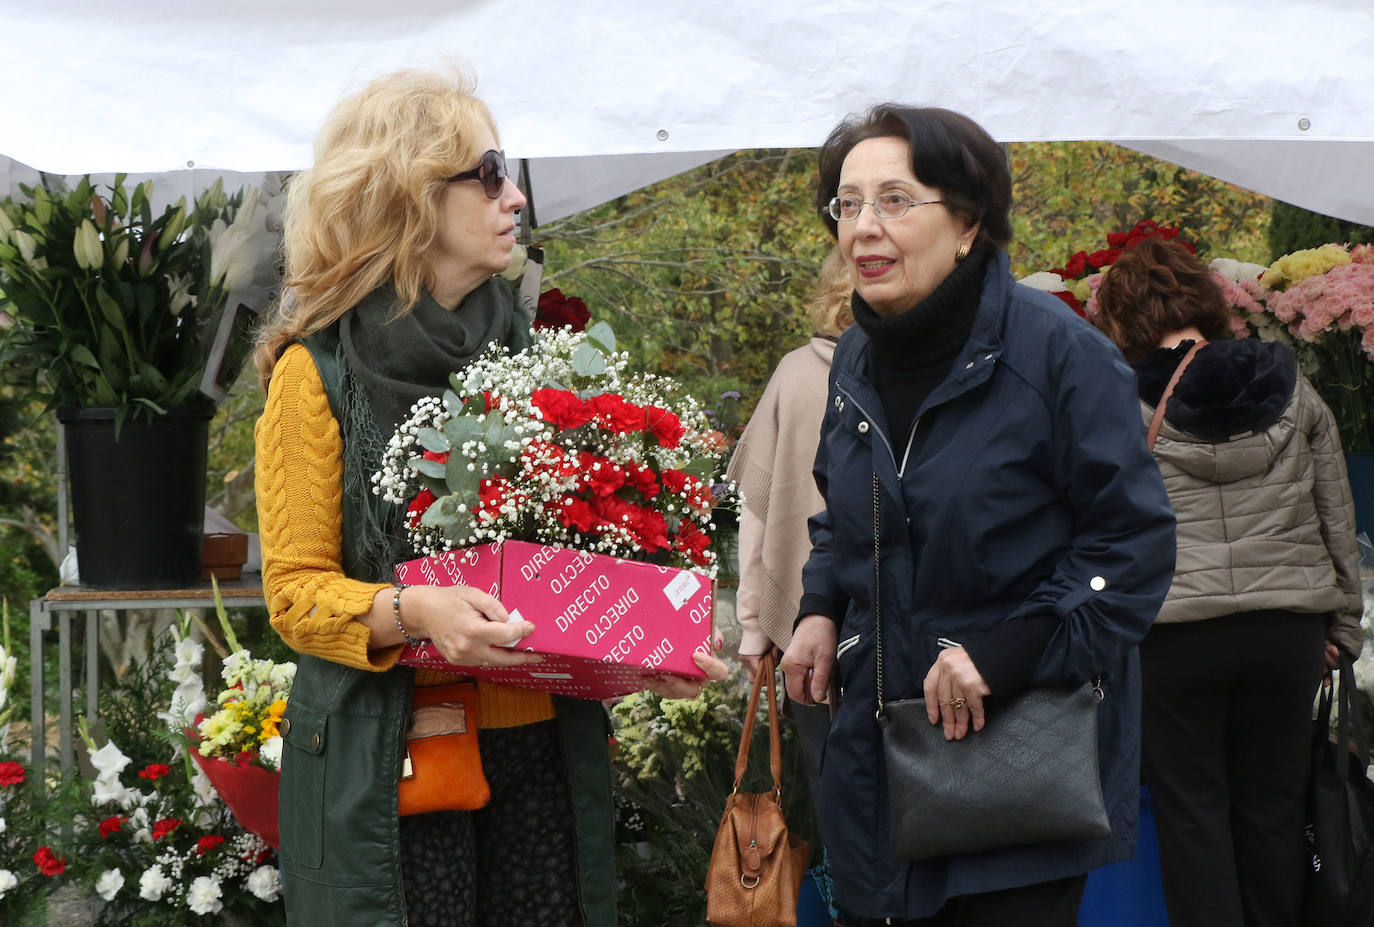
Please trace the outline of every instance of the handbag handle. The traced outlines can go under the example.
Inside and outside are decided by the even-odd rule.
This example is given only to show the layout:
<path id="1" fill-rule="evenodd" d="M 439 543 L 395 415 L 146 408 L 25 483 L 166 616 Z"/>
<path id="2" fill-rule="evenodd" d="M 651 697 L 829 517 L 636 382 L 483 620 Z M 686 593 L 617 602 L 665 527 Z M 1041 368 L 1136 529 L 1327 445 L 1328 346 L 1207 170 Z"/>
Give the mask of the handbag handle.
<path id="1" fill-rule="evenodd" d="M 1147 432 L 1147 446 L 1153 450 L 1164 419 L 1166 405 L 1185 370 L 1199 350 L 1207 344 L 1206 339 L 1196 341 L 1177 366 L 1171 378 L 1168 382 L 1155 409 L 1152 419 Z"/>
<path id="2" fill-rule="evenodd" d="M 781 801 L 781 751 L 775 691 L 776 685 L 774 659 L 770 651 L 761 658 L 746 712 L 741 740 L 737 758 L 732 794 L 737 793 L 747 769 L 750 748 L 761 689 L 767 688 L 769 716 L 770 764 L 776 797 Z"/>

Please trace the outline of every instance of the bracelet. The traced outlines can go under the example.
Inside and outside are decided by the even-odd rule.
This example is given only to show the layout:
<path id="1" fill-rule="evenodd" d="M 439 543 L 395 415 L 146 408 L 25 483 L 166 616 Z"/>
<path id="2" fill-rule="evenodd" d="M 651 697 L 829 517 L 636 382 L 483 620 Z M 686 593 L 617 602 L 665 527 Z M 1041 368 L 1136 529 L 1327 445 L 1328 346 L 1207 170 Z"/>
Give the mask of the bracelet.
<path id="1" fill-rule="evenodd" d="M 393 597 L 393 611 L 396 627 L 408 644 L 412 646 L 418 646 L 423 642 L 411 636 L 402 623 L 400 612 L 400 601 L 401 593 L 405 589 L 410 587 L 406 585 L 398 582 L 395 585 Z"/>

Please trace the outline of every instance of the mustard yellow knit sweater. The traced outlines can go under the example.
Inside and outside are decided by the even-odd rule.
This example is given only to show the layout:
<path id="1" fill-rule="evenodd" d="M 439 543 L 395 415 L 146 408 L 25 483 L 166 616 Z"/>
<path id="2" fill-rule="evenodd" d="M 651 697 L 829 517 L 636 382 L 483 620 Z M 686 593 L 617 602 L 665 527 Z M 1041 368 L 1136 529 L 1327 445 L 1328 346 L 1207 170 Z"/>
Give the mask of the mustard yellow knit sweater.
<path id="1" fill-rule="evenodd" d="M 264 411 L 256 426 L 256 488 L 263 563 L 263 583 L 271 624 L 292 649 L 363 670 L 384 671 L 395 666 L 401 647 L 370 649 L 370 629 L 357 618 L 371 608 L 376 593 L 390 586 L 347 578 L 342 569 L 342 440 L 319 374 L 305 346 L 290 345 L 274 368 Z M 553 718 L 552 698 L 544 693 L 479 682 L 480 727 L 508 727 Z M 452 681 L 453 677 L 424 671 L 417 673 L 416 685 L 432 685 Z"/>

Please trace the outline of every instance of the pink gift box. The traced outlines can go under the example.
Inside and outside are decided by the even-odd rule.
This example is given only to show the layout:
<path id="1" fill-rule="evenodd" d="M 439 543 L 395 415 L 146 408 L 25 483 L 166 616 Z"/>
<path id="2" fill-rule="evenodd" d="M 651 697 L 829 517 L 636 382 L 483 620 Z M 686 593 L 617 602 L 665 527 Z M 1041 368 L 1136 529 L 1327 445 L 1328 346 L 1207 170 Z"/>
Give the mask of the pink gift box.
<path id="1" fill-rule="evenodd" d="M 705 678 L 692 659 L 693 651 L 711 652 L 714 582 L 697 573 L 565 548 L 508 540 L 400 563 L 395 570 L 396 581 L 409 585 L 466 585 L 484 590 L 498 598 L 515 619 L 529 620 L 537 630 L 519 642 L 517 648 L 544 654 L 543 663 L 518 667 L 457 666 L 446 661 L 429 641 L 404 649 L 399 663 L 579 698 L 606 699 L 642 689 L 647 674 L 671 673 L 694 679 Z"/>

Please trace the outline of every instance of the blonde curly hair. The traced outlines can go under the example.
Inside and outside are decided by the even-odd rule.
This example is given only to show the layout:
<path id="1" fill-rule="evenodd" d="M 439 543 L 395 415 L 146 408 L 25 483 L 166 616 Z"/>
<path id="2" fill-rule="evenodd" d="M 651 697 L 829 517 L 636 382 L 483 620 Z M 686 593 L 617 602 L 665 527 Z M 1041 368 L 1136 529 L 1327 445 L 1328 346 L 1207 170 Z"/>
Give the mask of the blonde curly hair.
<path id="1" fill-rule="evenodd" d="M 314 165 L 289 181 L 283 241 L 285 276 L 283 295 L 258 332 L 254 360 L 265 387 L 277 358 L 291 341 L 327 327 L 370 292 L 390 280 L 406 312 L 434 282 L 426 254 L 437 235 L 442 197 L 448 177 L 469 167 L 481 156 L 477 140 L 485 128 L 497 137 L 496 125 L 486 105 L 474 95 L 476 79 L 458 67 L 446 72 L 406 69 L 380 77 L 336 105 L 316 137 Z"/>
<path id="2" fill-rule="evenodd" d="M 815 291 L 807 302 L 808 317 L 816 334 L 833 337 L 838 337 L 854 323 L 852 307 L 853 279 L 837 247 L 832 249 L 822 263 Z"/>

